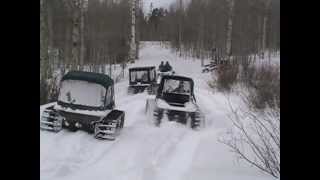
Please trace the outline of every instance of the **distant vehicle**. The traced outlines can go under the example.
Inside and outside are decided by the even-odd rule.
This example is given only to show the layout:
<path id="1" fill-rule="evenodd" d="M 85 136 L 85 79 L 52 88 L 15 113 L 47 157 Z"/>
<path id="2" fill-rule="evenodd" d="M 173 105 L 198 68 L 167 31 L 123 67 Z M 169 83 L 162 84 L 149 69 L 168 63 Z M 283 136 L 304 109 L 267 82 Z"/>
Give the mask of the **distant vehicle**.
<path id="1" fill-rule="evenodd" d="M 129 94 L 133 94 L 143 92 L 144 92 L 146 89 L 149 94 L 154 94 L 156 90 L 157 87 L 156 82 L 157 79 L 156 68 L 155 66 L 149 66 L 145 67 L 138 67 L 130 68 L 129 71 L 129 83 L 128 92 Z"/>
<path id="2" fill-rule="evenodd" d="M 217 65 L 215 62 L 210 62 L 210 64 L 204 65 L 203 70 L 202 68 L 202 73 L 212 72 L 212 71 L 217 69 L 218 66 Z"/>
<path id="3" fill-rule="evenodd" d="M 173 71 L 172 67 L 168 62 L 167 60 L 166 64 L 163 64 L 163 61 L 162 61 L 157 71 L 157 84 L 159 85 L 161 81 L 161 78 L 166 75 L 174 75 L 175 73 L 175 71 Z"/>
<path id="4" fill-rule="evenodd" d="M 165 115 L 167 116 L 169 121 L 176 121 L 181 123 L 186 124 L 190 123 L 190 127 L 193 129 L 199 129 L 204 123 L 204 117 L 196 103 L 196 100 L 194 94 L 194 83 L 192 79 L 188 77 L 172 75 L 170 76 L 163 76 L 159 87 L 157 93 L 155 97 L 148 98 L 146 104 L 146 112 L 150 118 L 156 126 L 160 126 L 162 120 Z"/>
<path id="5" fill-rule="evenodd" d="M 157 84 L 159 85 L 163 76 L 170 75 L 174 75 L 175 73 L 175 71 L 171 70 L 169 71 L 157 71 Z"/>
<path id="6" fill-rule="evenodd" d="M 120 110 L 115 110 L 114 81 L 109 76 L 102 74 L 78 71 L 71 71 L 61 78 L 60 90 L 57 104 L 46 108 L 42 114 L 40 121 L 40 129 L 59 132 L 63 127 L 72 131 L 76 131 L 80 129 L 94 134 L 94 137 L 98 139 L 103 139 L 114 140 L 124 126 L 125 112 Z"/>

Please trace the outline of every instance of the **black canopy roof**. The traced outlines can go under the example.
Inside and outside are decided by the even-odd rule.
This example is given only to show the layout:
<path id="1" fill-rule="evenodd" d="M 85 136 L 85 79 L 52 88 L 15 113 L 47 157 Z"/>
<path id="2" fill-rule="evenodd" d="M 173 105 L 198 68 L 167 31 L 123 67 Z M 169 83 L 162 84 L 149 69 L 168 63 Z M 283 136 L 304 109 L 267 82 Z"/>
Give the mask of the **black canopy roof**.
<path id="1" fill-rule="evenodd" d="M 185 76 L 173 75 L 165 75 L 161 78 L 164 80 L 165 79 L 171 79 L 185 81 L 191 81 L 193 84 L 193 79 Z"/>
<path id="2" fill-rule="evenodd" d="M 129 71 L 142 71 L 151 70 L 157 68 L 154 66 L 147 66 L 143 67 L 137 67 L 129 68 Z"/>
<path id="3" fill-rule="evenodd" d="M 79 71 L 69 71 L 67 74 L 62 77 L 61 81 L 70 80 L 78 80 L 85 81 L 93 83 L 99 84 L 107 88 L 115 83 L 114 82 L 108 75 L 98 73 Z"/>

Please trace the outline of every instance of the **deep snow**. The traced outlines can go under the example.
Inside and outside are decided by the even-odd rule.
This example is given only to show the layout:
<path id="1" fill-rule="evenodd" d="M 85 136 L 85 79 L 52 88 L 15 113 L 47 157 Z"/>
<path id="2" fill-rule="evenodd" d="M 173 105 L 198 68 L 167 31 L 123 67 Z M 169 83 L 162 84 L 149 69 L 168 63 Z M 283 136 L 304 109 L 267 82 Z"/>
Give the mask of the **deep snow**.
<path id="1" fill-rule="evenodd" d="M 64 130 L 58 133 L 54 133 L 40 130 L 40 175 L 42 180 L 51 180 L 55 179 L 68 180 L 87 180 L 91 179 L 100 180 L 204 180 L 218 179 L 223 180 L 251 180 L 274 179 L 269 176 L 248 165 L 243 161 L 237 161 L 236 157 L 225 145 L 218 142 L 217 138 L 231 126 L 228 117 L 229 109 L 226 95 L 214 91 L 207 85 L 211 77 L 210 73 L 202 74 L 199 60 L 194 60 L 190 58 L 180 58 L 169 50 L 162 47 L 156 42 L 143 42 L 141 46 L 140 59 L 128 67 L 139 66 L 159 65 L 161 61 L 169 61 L 177 74 L 191 76 L 195 82 L 195 94 L 199 105 L 206 118 L 206 128 L 200 131 L 194 131 L 187 127 L 176 123 L 164 122 L 159 129 L 153 126 L 145 114 L 145 105 L 148 95 L 145 93 L 133 95 L 127 95 L 128 79 L 123 79 L 115 85 L 116 103 L 117 108 L 126 111 L 125 125 L 119 137 L 114 141 L 106 141 L 96 140 L 93 136 L 81 131 L 75 133 Z M 234 104 L 239 103 L 237 96 L 233 94 L 230 98 Z M 41 112 L 46 105 L 39 107 Z"/>

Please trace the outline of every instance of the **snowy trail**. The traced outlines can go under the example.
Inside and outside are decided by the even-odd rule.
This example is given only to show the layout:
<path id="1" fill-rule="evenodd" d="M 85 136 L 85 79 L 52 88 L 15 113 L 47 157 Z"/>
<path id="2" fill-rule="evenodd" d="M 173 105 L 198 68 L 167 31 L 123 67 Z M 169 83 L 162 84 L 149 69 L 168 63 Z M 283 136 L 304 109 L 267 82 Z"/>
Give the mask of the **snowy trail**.
<path id="1" fill-rule="evenodd" d="M 195 82 L 195 93 L 199 106 L 206 116 L 207 124 L 206 128 L 200 131 L 194 131 L 183 125 L 171 122 L 164 122 L 159 129 L 150 123 L 145 114 L 146 93 L 127 95 L 128 80 L 124 79 L 115 85 L 116 108 L 126 111 L 125 125 L 119 137 L 114 141 L 102 141 L 94 139 L 93 136 L 81 131 L 75 133 L 64 130 L 58 133 L 40 131 L 40 175 L 42 180 L 87 180 L 91 179 L 100 180 L 181 180 L 191 179 L 204 180 L 211 179 L 228 180 L 241 179 L 246 180 L 273 179 L 245 165 L 236 163 L 234 155 L 222 144 L 217 142 L 220 133 L 224 132 L 230 125 L 227 118 L 228 110 L 226 98 L 222 93 L 213 93 L 207 83 L 211 78 L 210 74 L 201 74 L 200 61 L 178 57 L 168 49 L 163 48 L 156 42 L 147 42 L 142 44 L 140 59 L 128 67 L 153 65 L 158 66 L 161 61 L 169 61 L 176 73 L 192 77 Z M 40 111 L 46 106 L 40 106 Z"/>

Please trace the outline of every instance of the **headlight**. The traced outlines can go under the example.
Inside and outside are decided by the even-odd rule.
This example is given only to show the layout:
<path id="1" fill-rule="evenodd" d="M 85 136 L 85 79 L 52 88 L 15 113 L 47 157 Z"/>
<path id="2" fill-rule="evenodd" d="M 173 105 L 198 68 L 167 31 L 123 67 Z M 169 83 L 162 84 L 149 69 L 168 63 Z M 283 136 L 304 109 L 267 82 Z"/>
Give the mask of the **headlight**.
<path id="1" fill-rule="evenodd" d="M 157 103 L 158 108 L 162 108 L 165 109 L 169 107 L 169 104 L 163 100 L 161 99 L 157 99 L 156 103 Z"/>
<path id="2" fill-rule="evenodd" d="M 65 126 L 69 126 L 69 123 L 66 121 L 64 121 Z"/>
<path id="3" fill-rule="evenodd" d="M 187 102 L 186 104 L 185 102 L 185 108 L 189 111 L 196 111 L 197 109 L 196 105 L 195 104 L 191 102 Z"/>
<path id="4" fill-rule="evenodd" d="M 77 122 L 76 124 L 75 122 L 75 126 L 78 128 L 80 128 L 82 125 L 81 124 Z"/>

